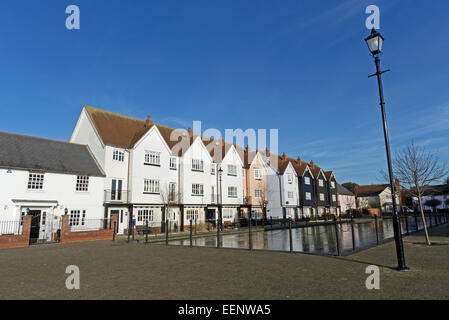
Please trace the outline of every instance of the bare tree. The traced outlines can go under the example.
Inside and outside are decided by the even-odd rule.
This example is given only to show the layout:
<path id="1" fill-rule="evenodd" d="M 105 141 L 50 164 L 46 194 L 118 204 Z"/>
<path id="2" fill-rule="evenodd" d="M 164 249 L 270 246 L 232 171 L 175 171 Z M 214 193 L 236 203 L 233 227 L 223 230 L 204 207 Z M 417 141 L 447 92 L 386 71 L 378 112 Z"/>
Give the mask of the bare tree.
<path id="1" fill-rule="evenodd" d="M 178 207 L 182 200 L 181 194 L 176 188 L 176 184 L 167 184 L 162 188 L 160 190 L 160 195 L 161 201 L 164 206 L 165 220 L 168 220 L 168 215 L 170 211 L 171 213 L 171 209 Z M 162 222 L 165 223 L 165 221 Z"/>
<path id="2" fill-rule="evenodd" d="M 424 228 L 425 236 L 427 245 L 431 245 L 426 223 L 423 209 L 422 198 L 431 184 L 444 178 L 449 172 L 445 163 L 441 163 L 436 152 L 430 151 L 423 147 L 417 146 L 413 142 L 395 154 L 393 161 L 393 174 L 399 180 L 402 185 L 408 186 L 409 192 L 418 199 L 419 206 Z"/>

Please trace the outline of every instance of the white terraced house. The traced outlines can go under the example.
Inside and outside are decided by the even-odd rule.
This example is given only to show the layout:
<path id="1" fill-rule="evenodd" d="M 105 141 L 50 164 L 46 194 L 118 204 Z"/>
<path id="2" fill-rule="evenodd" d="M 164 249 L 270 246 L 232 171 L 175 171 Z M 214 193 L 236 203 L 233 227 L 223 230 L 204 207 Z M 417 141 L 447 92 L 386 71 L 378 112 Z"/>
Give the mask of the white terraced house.
<path id="1" fill-rule="evenodd" d="M 41 242 L 55 240 L 57 232 L 60 227 L 60 217 L 65 214 L 70 215 L 69 221 L 71 230 L 101 229 L 103 224 L 103 195 L 104 173 L 86 145 L 75 144 L 20 135 L 5 133 L 0 133 L 0 234 L 21 234 L 20 226 L 23 216 L 28 215 L 33 216 L 31 226 L 30 242 Z"/>
<path id="2" fill-rule="evenodd" d="M 267 195 L 268 199 L 267 210 L 267 218 L 297 219 L 300 215 L 300 204 L 298 178 L 295 169 L 292 164 L 291 159 L 287 158 L 285 154 L 279 156 L 275 154 L 270 154 L 267 149 L 264 158 L 267 163 L 268 170 L 267 171 Z"/>
<path id="3" fill-rule="evenodd" d="M 72 135 L 71 142 L 88 144 L 106 174 L 104 187 L 105 217 L 109 217 L 113 213 L 119 213 L 119 233 L 125 232 L 129 224 L 129 215 L 133 217 L 133 224 L 137 226 L 142 225 L 148 220 L 152 228 L 159 232 L 163 226 L 160 221 L 169 220 L 169 227 L 182 231 L 191 219 L 201 222 L 218 218 L 221 204 L 223 208 L 223 218 L 230 221 L 238 217 L 238 208 L 243 202 L 242 162 L 233 148 L 226 148 L 225 159 L 217 157 L 216 149 L 224 147 L 224 142 L 207 139 L 207 147 L 204 142 L 205 138 L 188 131 L 171 128 L 153 123 L 149 116 L 146 121 L 128 117 L 94 108 L 85 106 L 82 111 Z M 223 194 L 220 198 L 220 168 L 224 169 L 221 175 Z"/>

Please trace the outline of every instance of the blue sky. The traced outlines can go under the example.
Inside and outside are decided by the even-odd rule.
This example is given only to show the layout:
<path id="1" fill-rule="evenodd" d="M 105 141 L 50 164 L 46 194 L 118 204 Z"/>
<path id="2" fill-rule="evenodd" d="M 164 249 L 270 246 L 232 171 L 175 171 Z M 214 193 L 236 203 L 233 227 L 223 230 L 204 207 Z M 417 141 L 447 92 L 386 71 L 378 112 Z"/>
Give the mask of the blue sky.
<path id="1" fill-rule="evenodd" d="M 279 129 L 279 151 L 308 161 L 313 160 L 326 170 L 334 170 L 339 182 L 352 181 L 363 184 L 380 182 L 378 170 L 385 168 L 385 154 L 376 80 L 367 76 L 374 72 L 374 64 L 363 40 L 369 33 L 365 26 L 365 7 L 370 4 L 379 5 L 381 12 L 380 31 L 386 37 L 381 66 L 393 70 L 383 76 L 392 149 L 396 150 L 411 141 L 439 151 L 442 160 L 449 159 L 449 76 L 447 24 L 448 1 L 320 1 L 204 0 L 179 1 L 119 0 L 37 1 L 5 0 L 0 13 L 0 104 L 1 108 L 0 131 L 10 132 L 63 140 L 68 140 L 83 105 L 89 105 L 143 119 L 150 115 L 158 123 L 184 128 L 191 127 L 193 120 L 201 120 L 204 128 L 232 128 Z M 71 4 L 79 5 L 81 12 L 81 30 L 70 31 L 65 28 L 65 8 Z"/>

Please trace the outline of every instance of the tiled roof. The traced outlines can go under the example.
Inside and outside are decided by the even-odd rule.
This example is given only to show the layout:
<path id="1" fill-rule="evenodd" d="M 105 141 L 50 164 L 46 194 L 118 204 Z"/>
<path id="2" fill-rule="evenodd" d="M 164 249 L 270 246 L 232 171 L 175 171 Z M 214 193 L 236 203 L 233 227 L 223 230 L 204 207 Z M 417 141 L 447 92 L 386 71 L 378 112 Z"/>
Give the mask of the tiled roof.
<path id="1" fill-rule="evenodd" d="M 345 195 L 354 196 L 354 194 L 349 190 L 343 186 L 339 184 L 337 184 L 337 193 L 341 195 Z"/>
<path id="2" fill-rule="evenodd" d="M 380 193 L 390 186 L 387 184 L 379 184 L 375 185 L 370 185 L 356 186 L 355 189 L 355 195 L 358 197 L 378 196 Z"/>
<path id="3" fill-rule="evenodd" d="M 27 136 L 0 132 L 0 167 L 5 168 L 58 173 L 104 177 L 104 173 L 100 168 L 87 146 L 83 145 L 58 141 Z"/>
<path id="4" fill-rule="evenodd" d="M 89 115 L 104 144 L 118 147 L 128 149 L 132 148 L 153 125 L 156 125 L 165 141 L 174 154 L 181 155 L 186 151 L 191 144 L 199 135 L 193 135 L 188 139 L 189 133 L 185 130 L 177 129 L 134 118 L 129 117 L 89 106 L 84 106 Z M 274 154 L 270 154 L 266 157 L 266 152 L 258 150 L 254 151 L 250 151 L 234 144 L 235 148 L 246 168 L 250 165 L 259 151 L 261 155 L 268 159 L 275 169 L 283 175 L 290 161 L 292 164 L 297 174 L 302 176 L 308 165 L 311 170 L 315 178 L 322 169 L 312 162 L 310 164 L 299 159 L 295 159 Z M 220 155 L 222 159 L 229 150 L 232 144 L 221 140 L 213 139 L 206 137 L 201 137 L 215 163 L 220 161 Z"/>

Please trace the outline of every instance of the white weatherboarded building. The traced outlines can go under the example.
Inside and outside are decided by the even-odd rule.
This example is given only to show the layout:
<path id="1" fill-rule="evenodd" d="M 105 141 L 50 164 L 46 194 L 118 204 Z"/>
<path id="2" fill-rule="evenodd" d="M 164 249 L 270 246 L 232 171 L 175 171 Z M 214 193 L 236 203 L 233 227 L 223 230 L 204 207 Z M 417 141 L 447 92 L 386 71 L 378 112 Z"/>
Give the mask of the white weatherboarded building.
<path id="1" fill-rule="evenodd" d="M 82 145 L 7 133 L 0 133 L 0 233 L 20 233 L 20 224 L 14 223 L 20 221 L 23 215 L 33 215 L 31 237 L 35 241 L 47 241 L 52 240 L 59 227 L 60 216 L 66 213 L 70 215 L 70 223 L 73 228 L 95 227 L 96 223 L 100 229 L 103 217 L 103 195 L 104 173 L 94 158 L 86 145 Z"/>
<path id="2" fill-rule="evenodd" d="M 234 220 L 238 213 L 238 208 L 243 202 L 243 189 L 242 162 L 233 148 L 228 148 L 224 159 L 215 158 L 214 149 L 209 150 L 204 143 L 204 137 L 194 135 L 190 129 L 187 131 L 154 124 L 150 117 L 145 121 L 86 106 L 82 110 L 70 141 L 89 145 L 106 175 L 104 186 L 105 217 L 115 212 L 119 214 L 119 233 L 124 232 L 128 225 L 128 217 L 132 214 L 136 226 L 142 225 L 148 220 L 152 228 L 162 227 L 161 221 L 169 220 L 169 226 L 181 230 L 188 225 L 190 219 L 200 222 L 217 219 L 220 205 L 218 200 L 223 199 L 222 204 L 228 220 Z M 223 172 L 222 179 L 223 195 L 220 199 L 219 170 L 223 160 Z M 219 143 L 212 139 L 213 144 Z M 232 171 L 229 176 L 227 169 Z"/>

